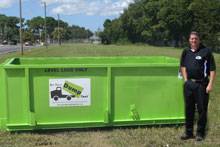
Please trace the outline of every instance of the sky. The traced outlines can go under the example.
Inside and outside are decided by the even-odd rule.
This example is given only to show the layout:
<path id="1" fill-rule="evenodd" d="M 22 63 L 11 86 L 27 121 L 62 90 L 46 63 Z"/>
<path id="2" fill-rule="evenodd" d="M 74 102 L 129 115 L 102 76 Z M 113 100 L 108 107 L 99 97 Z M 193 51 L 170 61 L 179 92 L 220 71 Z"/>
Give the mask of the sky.
<path id="1" fill-rule="evenodd" d="M 86 27 L 84 28 L 89 29 L 94 32 L 99 29 L 103 29 L 103 24 L 106 19 L 113 19 L 119 17 L 123 12 L 123 10 L 127 8 L 130 4 L 134 2 L 134 0 L 22 0 L 22 10 L 23 10 L 22 14 L 23 18 L 28 19 L 38 16 L 44 17 L 44 11 L 43 2 L 46 2 L 47 6 L 47 16 L 51 16 L 57 19 L 57 14 L 59 14 L 61 19 L 66 22 L 70 25 L 77 25 L 81 27 Z M 8 16 L 15 16 L 19 17 L 19 0 L 0 0 L 0 14 L 4 14 Z"/>

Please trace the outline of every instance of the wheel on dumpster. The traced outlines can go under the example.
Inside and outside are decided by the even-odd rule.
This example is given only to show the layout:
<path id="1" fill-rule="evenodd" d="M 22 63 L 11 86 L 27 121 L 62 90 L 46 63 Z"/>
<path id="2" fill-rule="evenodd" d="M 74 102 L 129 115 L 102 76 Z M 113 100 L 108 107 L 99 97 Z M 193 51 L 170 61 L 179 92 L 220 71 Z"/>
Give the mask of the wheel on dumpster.
<path id="1" fill-rule="evenodd" d="M 54 96 L 53 98 L 56 102 L 59 98 L 58 96 Z"/>
<path id="2" fill-rule="evenodd" d="M 71 96 L 67 96 L 67 98 L 66 96 L 67 100 L 71 100 Z"/>

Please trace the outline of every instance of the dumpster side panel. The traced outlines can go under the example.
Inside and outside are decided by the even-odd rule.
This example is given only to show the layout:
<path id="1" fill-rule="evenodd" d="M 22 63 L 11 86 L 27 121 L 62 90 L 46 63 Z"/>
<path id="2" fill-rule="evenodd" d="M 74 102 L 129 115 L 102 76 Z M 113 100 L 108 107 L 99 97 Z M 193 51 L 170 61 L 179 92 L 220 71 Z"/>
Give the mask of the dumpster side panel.
<path id="1" fill-rule="evenodd" d="M 19 130 L 44 129 L 75 128 L 111 126 L 158 124 L 175 124 L 184 122 L 184 114 L 182 88 L 182 80 L 177 78 L 178 66 L 178 60 L 161 57 L 138 57 L 96 58 L 86 58 L 41 58 L 37 59 L 33 58 L 28 59 L 24 58 L 20 58 L 12 59 L 0 69 L 0 85 L 1 83 L 0 91 L 1 95 L 0 102 L 0 129 Z"/>
<path id="2" fill-rule="evenodd" d="M 27 109 L 29 108 L 27 103 L 27 99 L 28 101 L 29 97 L 27 97 L 27 91 L 30 90 L 26 87 L 25 70 L 23 69 L 7 69 L 6 72 L 7 90 L 7 112 L 8 120 L 7 125 L 10 126 L 15 126 L 24 125 L 28 123 L 28 115 L 29 117 L 28 111 Z"/>
<path id="3" fill-rule="evenodd" d="M 37 123 L 37 127 L 40 128 L 79 127 L 85 127 L 92 123 L 103 123 L 105 118 L 106 112 L 105 112 L 107 104 L 107 68 L 57 68 L 55 69 L 30 69 L 30 87 L 31 91 L 30 93 L 31 97 L 32 109 L 35 114 L 35 118 Z M 80 80 L 86 82 L 82 89 L 87 90 L 90 88 L 90 94 L 79 97 L 73 97 L 69 100 L 66 98 L 68 94 L 71 95 L 75 93 L 68 93 L 72 90 L 67 90 L 67 88 L 63 88 L 65 84 L 63 83 L 69 83 L 73 82 L 72 85 L 76 85 L 81 86 Z M 57 95 L 57 99 L 53 99 L 52 94 L 53 96 Z M 54 90 L 50 90 L 52 86 Z M 80 102 L 77 105 L 76 101 Z M 88 99 L 82 98 L 87 97 Z M 53 87 L 54 85 L 58 87 Z M 67 81 L 69 82 L 62 82 Z"/>
<path id="4" fill-rule="evenodd" d="M 6 87 L 5 83 L 5 79 L 4 70 L 2 66 L 0 64 L 0 86 L 1 84 L 0 89 L 0 129 L 2 129 L 2 130 L 6 129 L 6 104 L 5 89 L 5 85 Z"/>
<path id="5" fill-rule="evenodd" d="M 113 107 L 114 121 L 116 124 L 122 122 L 130 124 L 136 124 L 142 121 L 148 121 L 148 123 L 171 123 L 176 120 L 176 123 L 183 120 L 184 112 L 183 104 L 182 87 L 182 80 L 178 79 L 177 76 L 178 67 L 164 67 L 145 67 L 123 68 L 116 68 L 112 69 L 112 74 L 113 76 L 112 81 L 112 85 Z"/>

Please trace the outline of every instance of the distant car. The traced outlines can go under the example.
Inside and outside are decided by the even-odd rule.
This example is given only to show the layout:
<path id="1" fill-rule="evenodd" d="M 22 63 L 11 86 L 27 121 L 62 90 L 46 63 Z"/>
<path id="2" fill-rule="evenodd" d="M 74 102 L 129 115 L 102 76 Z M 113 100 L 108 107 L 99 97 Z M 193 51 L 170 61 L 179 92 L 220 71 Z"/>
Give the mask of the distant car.
<path id="1" fill-rule="evenodd" d="M 31 41 L 27 41 L 27 43 L 26 41 L 24 45 L 27 46 L 32 46 L 33 45 Z"/>
<path id="2" fill-rule="evenodd" d="M 9 40 L 9 45 L 17 45 L 17 41 L 15 40 L 11 40 L 10 42 Z"/>
<path id="3" fill-rule="evenodd" d="M 7 40 L 4 40 L 2 43 L 3 45 L 7 45 L 8 44 Z"/>

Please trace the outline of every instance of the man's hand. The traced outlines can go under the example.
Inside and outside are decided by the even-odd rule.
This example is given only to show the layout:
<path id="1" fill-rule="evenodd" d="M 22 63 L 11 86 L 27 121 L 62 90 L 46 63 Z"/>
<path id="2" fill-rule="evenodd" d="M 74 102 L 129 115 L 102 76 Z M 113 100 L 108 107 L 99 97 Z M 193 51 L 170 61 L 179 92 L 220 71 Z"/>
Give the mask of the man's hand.
<path id="1" fill-rule="evenodd" d="M 207 87 L 206 88 L 206 92 L 207 94 L 211 92 L 213 88 L 212 84 L 209 83 Z"/>

